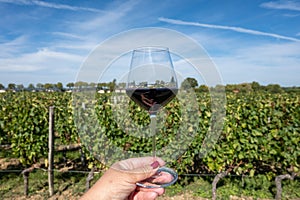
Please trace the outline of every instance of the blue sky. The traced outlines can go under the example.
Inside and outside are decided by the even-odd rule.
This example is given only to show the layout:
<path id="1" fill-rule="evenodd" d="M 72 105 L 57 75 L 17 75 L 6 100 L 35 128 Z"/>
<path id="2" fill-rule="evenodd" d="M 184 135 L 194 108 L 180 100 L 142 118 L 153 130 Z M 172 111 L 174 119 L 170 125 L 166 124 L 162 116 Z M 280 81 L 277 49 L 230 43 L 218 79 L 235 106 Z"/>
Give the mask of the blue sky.
<path id="1" fill-rule="evenodd" d="M 122 1 L 66 0 L 0 0 L 0 82 L 6 86 L 10 83 L 22 84 L 26 86 L 30 83 L 67 83 L 75 81 L 79 68 L 91 51 L 98 45 L 106 39 L 121 32 L 136 28 L 151 27 L 162 27 L 178 31 L 196 40 L 207 52 L 217 67 L 223 80 L 224 84 L 230 84 L 256 81 L 263 85 L 274 83 L 284 86 L 300 86 L 300 0 L 232 0 L 228 1 L 214 0 L 187 0 L 183 1 L 165 0 Z"/>

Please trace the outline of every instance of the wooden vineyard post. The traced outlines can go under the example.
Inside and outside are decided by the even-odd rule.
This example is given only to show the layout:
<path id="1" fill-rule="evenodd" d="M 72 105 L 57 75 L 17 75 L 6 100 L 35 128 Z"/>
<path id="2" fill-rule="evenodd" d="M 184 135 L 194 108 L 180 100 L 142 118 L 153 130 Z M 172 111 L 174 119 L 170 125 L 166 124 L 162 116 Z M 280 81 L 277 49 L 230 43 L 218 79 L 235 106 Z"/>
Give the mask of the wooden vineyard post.
<path id="1" fill-rule="evenodd" d="M 48 177 L 49 191 L 49 195 L 52 196 L 53 196 L 54 192 L 54 179 L 53 168 L 54 150 L 54 106 L 50 106 L 52 107 L 49 107 L 49 140 L 48 149 L 49 147 L 48 156 L 48 163 L 49 161 L 48 170 Z"/>
<path id="2" fill-rule="evenodd" d="M 94 178 L 94 174 L 95 168 L 93 167 L 89 173 L 87 178 L 86 179 L 86 191 L 88 191 L 90 187 L 90 183 L 93 178 Z"/>
<path id="3" fill-rule="evenodd" d="M 23 174 L 24 182 L 24 195 L 27 196 L 28 196 L 29 186 L 29 174 L 36 168 L 34 167 L 39 167 L 37 168 L 41 167 L 38 165 L 34 165 L 30 167 L 25 169 L 21 172 Z"/>
<path id="4" fill-rule="evenodd" d="M 27 170 L 23 170 L 22 172 L 24 180 L 24 194 L 27 198 L 28 195 L 28 191 L 29 179 L 29 172 Z"/>
<path id="5" fill-rule="evenodd" d="M 287 179 L 294 180 L 294 178 L 296 175 L 294 172 L 292 175 L 288 174 L 282 175 L 280 175 L 275 178 L 276 188 L 277 192 L 276 190 L 276 195 L 275 199 L 277 200 L 281 200 L 282 196 L 282 185 L 281 183 L 283 179 Z"/>
<path id="6" fill-rule="evenodd" d="M 226 172 L 222 172 L 216 175 L 213 181 L 212 186 L 212 200 L 216 200 L 217 198 L 217 183 L 218 183 L 220 179 L 224 178 L 228 173 L 228 171 L 224 171 Z"/>

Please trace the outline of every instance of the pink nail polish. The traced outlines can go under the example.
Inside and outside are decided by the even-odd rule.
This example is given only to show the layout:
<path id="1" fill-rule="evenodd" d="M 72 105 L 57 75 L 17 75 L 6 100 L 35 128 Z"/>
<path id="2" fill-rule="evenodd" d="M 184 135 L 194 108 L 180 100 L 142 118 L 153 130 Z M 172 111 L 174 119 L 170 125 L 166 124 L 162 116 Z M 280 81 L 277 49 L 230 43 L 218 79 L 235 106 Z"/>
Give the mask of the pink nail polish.
<path id="1" fill-rule="evenodd" d="M 157 161 L 156 161 L 152 163 L 151 166 L 153 169 L 157 168 L 159 166 L 159 162 Z"/>

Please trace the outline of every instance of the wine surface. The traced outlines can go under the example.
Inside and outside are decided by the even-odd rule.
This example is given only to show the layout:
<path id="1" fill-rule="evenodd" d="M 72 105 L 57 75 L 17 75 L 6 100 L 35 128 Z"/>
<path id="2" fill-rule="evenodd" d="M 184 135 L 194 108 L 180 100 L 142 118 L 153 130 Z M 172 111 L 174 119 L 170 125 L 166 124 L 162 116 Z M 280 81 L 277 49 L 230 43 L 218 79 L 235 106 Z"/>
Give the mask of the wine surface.
<path id="1" fill-rule="evenodd" d="M 176 88 L 128 88 L 130 89 L 126 89 L 126 94 L 135 102 L 140 106 L 148 111 L 154 111 L 154 112 L 158 111 L 159 107 L 163 107 L 164 106 L 168 103 L 176 96 L 178 89 Z"/>

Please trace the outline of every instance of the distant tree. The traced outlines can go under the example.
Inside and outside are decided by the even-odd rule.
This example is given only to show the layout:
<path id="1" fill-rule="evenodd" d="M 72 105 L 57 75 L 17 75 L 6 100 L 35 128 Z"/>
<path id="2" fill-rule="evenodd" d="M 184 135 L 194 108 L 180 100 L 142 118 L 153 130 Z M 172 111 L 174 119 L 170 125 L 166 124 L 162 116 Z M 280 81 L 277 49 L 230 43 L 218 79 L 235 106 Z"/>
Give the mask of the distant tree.
<path id="1" fill-rule="evenodd" d="M 116 79 L 113 79 L 112 83 L 111 81 L 108 86 L 110 91 L 114 91 L 116 87 Z"/>
<path id="2" fill-rule="evenodd" d="M 6 88 L 5 87 L 4 85 L 0 83 L 0 88 L 1 90 Z"/>
<path id="3" fill-rule="evenodd" d="M 45 89 L 48 90 L 53 88 L 53 84 L 49 83 L 45 83 L 44 86 Z"/>
<path id="4" fill-rule="evenodd" d="M 220 84 L 217 84 L 216 86 L 209 88 L 212 90 L 210 91 L 219 92 L 224 92 L 225 90 L 225 86 Z"/>
<path id="5" fill-rule="evenodd" d="M 199 92 L 208 92 L 209 90 L 208 86 L 204 85 L 200 85 L 198 89 Z"/>
<path id="6" fill-rule="evenodd" d="M 8 89 L 11 90 L 15 90 L 16 88 L 16 84 L 12 83 L 9 83 L 8 85 Z"/>
<path id="7" fill-rule="evenodd" d="M 148 82 L 146 81 L 141 81 L 143 82 L 139 82 L 138 87 L 147 87 L 148 86 Z"/>
<path id="8" fill-rule="evenodd" d="M 23 91 L 24 89 L 24 85 L 22 84 L 18 84 L 17 86 L 16 84 L 16 89 L 20 91 Z"/>
<path id="9" fill-rule="evenodd" d="M 106 85 L 105 83 L 97 83 L 97 89 L 99 90 L 103 90 Z"/>
<path id="10" fill-rule="evenodd" d="M 225 87 L 226 91 L 229 92 L 239 91 L 239 90 L 236 84 L 227 84 Z"/>
<path id="11" fill-rule="evenodd" d="M 175 79 L 174 76 L 172 76 L 170 82 L 171 83 L 175 83 Z"/>
<path id="12" fill-rule="evenodd" d="M 92 88 L 94 88 L 98 85 L 96 83 L 92 82 L 90 84 L 89 82 L 89 86 Z"/>
<path id="13" fill-rule="evenodd" d="M 195 78 L 191 78 L 190 77 L 186 78 L 181 84 L 181 87 L 184 89 L 188 89 L 197 87 L 198 85 L 198 83 L 196 79 Z"/>
<path id="14" fill-rule="evenodd" d="M 43 89 L 44 87 L 45 86 L 41 83 L 37 83 L 36 86 L 38 89 Z"/>
<path id="15" fill-rule="evenodd" d="M 251 86 L 254 92 L 255 91 L 259 91 L 261 88 L 260 84 L 257 82 L 253 81 L 251 84 Z"/>
<path id="16" fill-rule="evenodd" d="M 87 82 L 79 81 L 75 83 L 74 86 L 75 87 L 81 89 L 82 88 L 86 88 L 89 84 Z"/>
<path id="17" fill-rule="evenodd" d="M 248 83 L 243 83 L 239 84 L 227 84 L 225 87 L 226 91 L 229 92 L 235 92 L 233 93 L 242 92 L 249 92 L 253 91 L 252 84 Z"/>
<path id="18" fill-rule="evenodd" d="M 296 93 L 300 94 L 300 87 L 294 86 L 290 87 L 282 87 L 283 91 L 288 92 Z"/>
<path id="19" fill-rule="evenodd" d="M 63 90 L 63 84 L 60 82 L 59 82 L 54 86 L 57 86 L 55 87 L 61 91 Z"/>
<path id="20" fill-rule="evenodd" d="M 156 80 L 155 82 L 155 86 L 159 87 L 164 85 L 164 81 L 160 80 Z"/>
<path id="21" fill-rule="evenodd" d="M 279 84 L 270 84 L 266 86 L 266 90 L 269 92 L 274 93 L 279 93 L 283 92 L 283 90 L 280 86 Z"/>
<path id="22" fill-rule="evenodd" d="M 69 84 L 68 82 L 66 86 L 70 89 L 74 88 L 74 83 L 70 82 Z"/>
<path id="23" fill-rule="evenodd" d="M 252 90 L 252 85 L 248 83 L 243 83 L 238 85 L 238 89 L 242 92 L 251 92 Z"/>
<path id="24" fill-rule="evenodd" d="M 34 85 L 31 83 L 30 83 L 27 88 L 27 89 L 31 91 L 35 89 Z"/>
<path id="25" fill-rule="evenodd" d="M 90 85 L 86 82 L 82 82 L 82 87 L 88 88 L 87 87 Z"/>

